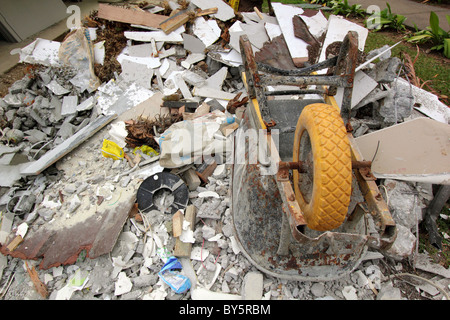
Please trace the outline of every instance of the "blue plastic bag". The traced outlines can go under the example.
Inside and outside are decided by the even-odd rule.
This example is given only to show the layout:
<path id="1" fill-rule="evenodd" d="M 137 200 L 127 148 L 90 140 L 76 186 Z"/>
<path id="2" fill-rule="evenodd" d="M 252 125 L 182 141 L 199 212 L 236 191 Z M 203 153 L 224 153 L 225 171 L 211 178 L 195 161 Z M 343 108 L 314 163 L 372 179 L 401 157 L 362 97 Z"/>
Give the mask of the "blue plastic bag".
<path id="1" fill-rule="evenodd" d="M 182 269 L 181 264 L 176 257 L 171 256 L 164 265 L 159 273 L 158 272 L 159 277 L 177 293 L 184 293 L 191 288 L 191 284 L 190 279 L 183 275 L 178 271 Z"/>

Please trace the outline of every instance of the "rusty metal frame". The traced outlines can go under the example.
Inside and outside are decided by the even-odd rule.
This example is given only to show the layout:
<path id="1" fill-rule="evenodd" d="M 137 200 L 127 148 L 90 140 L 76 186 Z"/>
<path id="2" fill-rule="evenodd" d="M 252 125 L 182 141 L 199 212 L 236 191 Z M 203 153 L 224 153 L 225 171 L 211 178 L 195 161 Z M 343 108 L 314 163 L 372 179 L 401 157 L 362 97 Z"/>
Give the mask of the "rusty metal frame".
<path id="1" fill-rule="evenodd" d="M 250 41 L 246 35 L 241 35 L 239 40 L 246 78 L 248 95 L 251 99 L 256 98 L 260 105 L 260 110 L 263 120 L 269 123 L 272 121 L 270 111 L 267 107 L 267 96 L 293 94 L 311 94 L 324 93 L 330 96 L 335 96 L 338 87 L 344 87 L 344 96 L 341 108 L 341 114 L 346 126 L 349 122 L 353 85 L 358 49 L 358 34 L 353 31 L 349 31 L 343 42 L 338 56 L 329 59 L 314 65 L 295 70 L 283 70 L 264 64 L 256 62 L 254 56 Z M 280 91 L 270 92 L 265 87 L 275 85 L 292 85 L 301 88 L 298 92 Z M 334 75 L 324 75 L 310 74 L 326 68 L 335 68 Z M 303 89 L 303 87 L 312 85 L 324 85 L 329 86 L 326 91 L 319 89 Z"/>

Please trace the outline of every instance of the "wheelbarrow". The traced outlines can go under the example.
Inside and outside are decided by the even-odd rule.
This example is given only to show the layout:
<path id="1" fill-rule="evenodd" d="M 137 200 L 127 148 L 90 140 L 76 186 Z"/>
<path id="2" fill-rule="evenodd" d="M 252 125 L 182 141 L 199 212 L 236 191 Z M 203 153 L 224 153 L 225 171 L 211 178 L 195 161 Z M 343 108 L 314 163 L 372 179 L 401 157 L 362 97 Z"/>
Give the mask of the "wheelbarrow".
<path id="1" fill-rule="evenodd" d="M 240 36 L 240 46 L 243 63 L 241 73 L 249 99 L 234 139 L 232 174 L 232 216 L 236 241 L 245 257 L 261 271 L 279 278 L 304 281 L 324 281 L 338 279 L 352 272 L 360 263 L 369 247 L 381 251 L 388 249 L 395 240 L 397 232 L 396 225 L 380 192 L 370 169 L 371 162 L 363 158 L 353 137 L 350 122 L 350 108 L 357 54 L 358 34 L 350 31 L 344 39 L 338 56 L 300 69 L 286 70 L 255 62 L 251 45 L 246 35 Z M 344 88 L 342 103 L 339 107 L 334 97 L 338 88 Z M 280 85 L 297 86 L 294 90 L 268 90 L 269 86 L 275 87 Z M 327 74 L 317 74 L 322 69 L 328 69 Z"/>

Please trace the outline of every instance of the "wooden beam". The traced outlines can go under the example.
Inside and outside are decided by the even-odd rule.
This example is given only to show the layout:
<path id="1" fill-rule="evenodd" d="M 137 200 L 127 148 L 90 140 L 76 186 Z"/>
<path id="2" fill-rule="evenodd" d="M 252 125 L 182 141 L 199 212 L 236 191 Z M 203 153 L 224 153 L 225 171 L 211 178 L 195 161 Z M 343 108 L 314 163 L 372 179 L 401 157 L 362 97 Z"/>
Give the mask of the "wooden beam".
<path id="1" fill-rule="evenodd" d="M 183 242 L 178 238 L 177 237 L 174 249 L 174 256 L 181 257 L 190 257 L 192 248 L 192 243 L 187 243 Z M 194 205 L 189 205 L 186 209 L 185 211 L 184 220 L 190 223 L 190 228 L 193 232 L 194 230 L 196 217 L 196 213 L 197 209 Z"/>
<path id="2" fill-rule="evenodd" d="M 127 9 L 115 6 L 99 3 L 98 6 L 98 18 L 114 21 L 125 23 L 140 25 L 149 27 L 158 28 L 161 23 L 167 19 L 167 16 L 156 14 L 151 13 L 135 9 Z"/>

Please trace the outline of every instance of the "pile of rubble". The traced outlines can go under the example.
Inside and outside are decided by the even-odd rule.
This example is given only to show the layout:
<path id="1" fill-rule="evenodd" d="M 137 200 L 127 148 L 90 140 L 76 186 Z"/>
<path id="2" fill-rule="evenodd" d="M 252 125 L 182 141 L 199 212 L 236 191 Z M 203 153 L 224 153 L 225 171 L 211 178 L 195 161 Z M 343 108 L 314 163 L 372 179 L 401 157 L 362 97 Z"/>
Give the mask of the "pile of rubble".
<path id="1" fill-rule="evenodd" d="M 390 178 L 379 173 L 389 207 L 399 227 L 398 239 L 387 256 L 397 263 L 394 269 L 384 262 L 385 256 L 369 251 L 356 271 L 341 280 L 319 283 L 282 280 L 261 273 L 242 255 L 234 237 L 231 212 L 231 164 L 233 134 L 238 127 L 244 111 L 247 93 L 241 80 L 239 36 L 245 34 L 250 38 L 257 61 L 288 69 L 322 61 L 329 57 L 327 47 L 341 40 L 349 30 L 358 31 L 362 52 L 368 31 L 364 28 L 334 15 L 328 19 L 320 12 L 274 3 L 275 17 L 260 12 L 236 13 L 223 1 L 194 0 L 181 5 L 170 0 L 165 7 L 151 6 L 131 9 L 100 4 L 99 12 L 87 18 L 87 25 L 73 30 L 62 43 L 40 39 L 17 51 L 22 61 L 33 66 L 24 78 L 14 83 L 0 103 L 2 138 L 0 153 L 2 223 L 0 233 L 0 296 L 4 299 L 279 299 L 412 299 L 399 289 L 400 278 L 394 279 L 388 272 L 401 273 L 401 261 L 414 256 L 414 266 L 435 276 L 430 280 L 416 276 L 416 295 L 448 300 L 449 271 L 429 263 L 425 254 L 416 254 L 418 224 L 433 198 L 432 184 L 442 182 L 439 172 L 432 181 L 412 182 L 404 171 Z M 363 137 L 425 115 L 448 125 L 449 113 L 434 100 L 434 109 L 423 99 L 424 93 L 399 77 L 402 67 L 400 59 L 390 57 L 390 47 L 369 53 L 362 62 L 377 56 L 381 62 L 361 64 L 355 76 L 351 123 L 355 137 Z M 310 43 L 300 39 L 291 22 L 298 15 L 309 28 Z M 201 148 L 174 134 L 179 128 L 199 139 Z M 125 29 L 110 40 L 105 34 L 115 24 Z M 108 41 L 120 44 L 121 51 L 112 55 Z M 335 100 L 343 99 L 339 89 Z"/>

